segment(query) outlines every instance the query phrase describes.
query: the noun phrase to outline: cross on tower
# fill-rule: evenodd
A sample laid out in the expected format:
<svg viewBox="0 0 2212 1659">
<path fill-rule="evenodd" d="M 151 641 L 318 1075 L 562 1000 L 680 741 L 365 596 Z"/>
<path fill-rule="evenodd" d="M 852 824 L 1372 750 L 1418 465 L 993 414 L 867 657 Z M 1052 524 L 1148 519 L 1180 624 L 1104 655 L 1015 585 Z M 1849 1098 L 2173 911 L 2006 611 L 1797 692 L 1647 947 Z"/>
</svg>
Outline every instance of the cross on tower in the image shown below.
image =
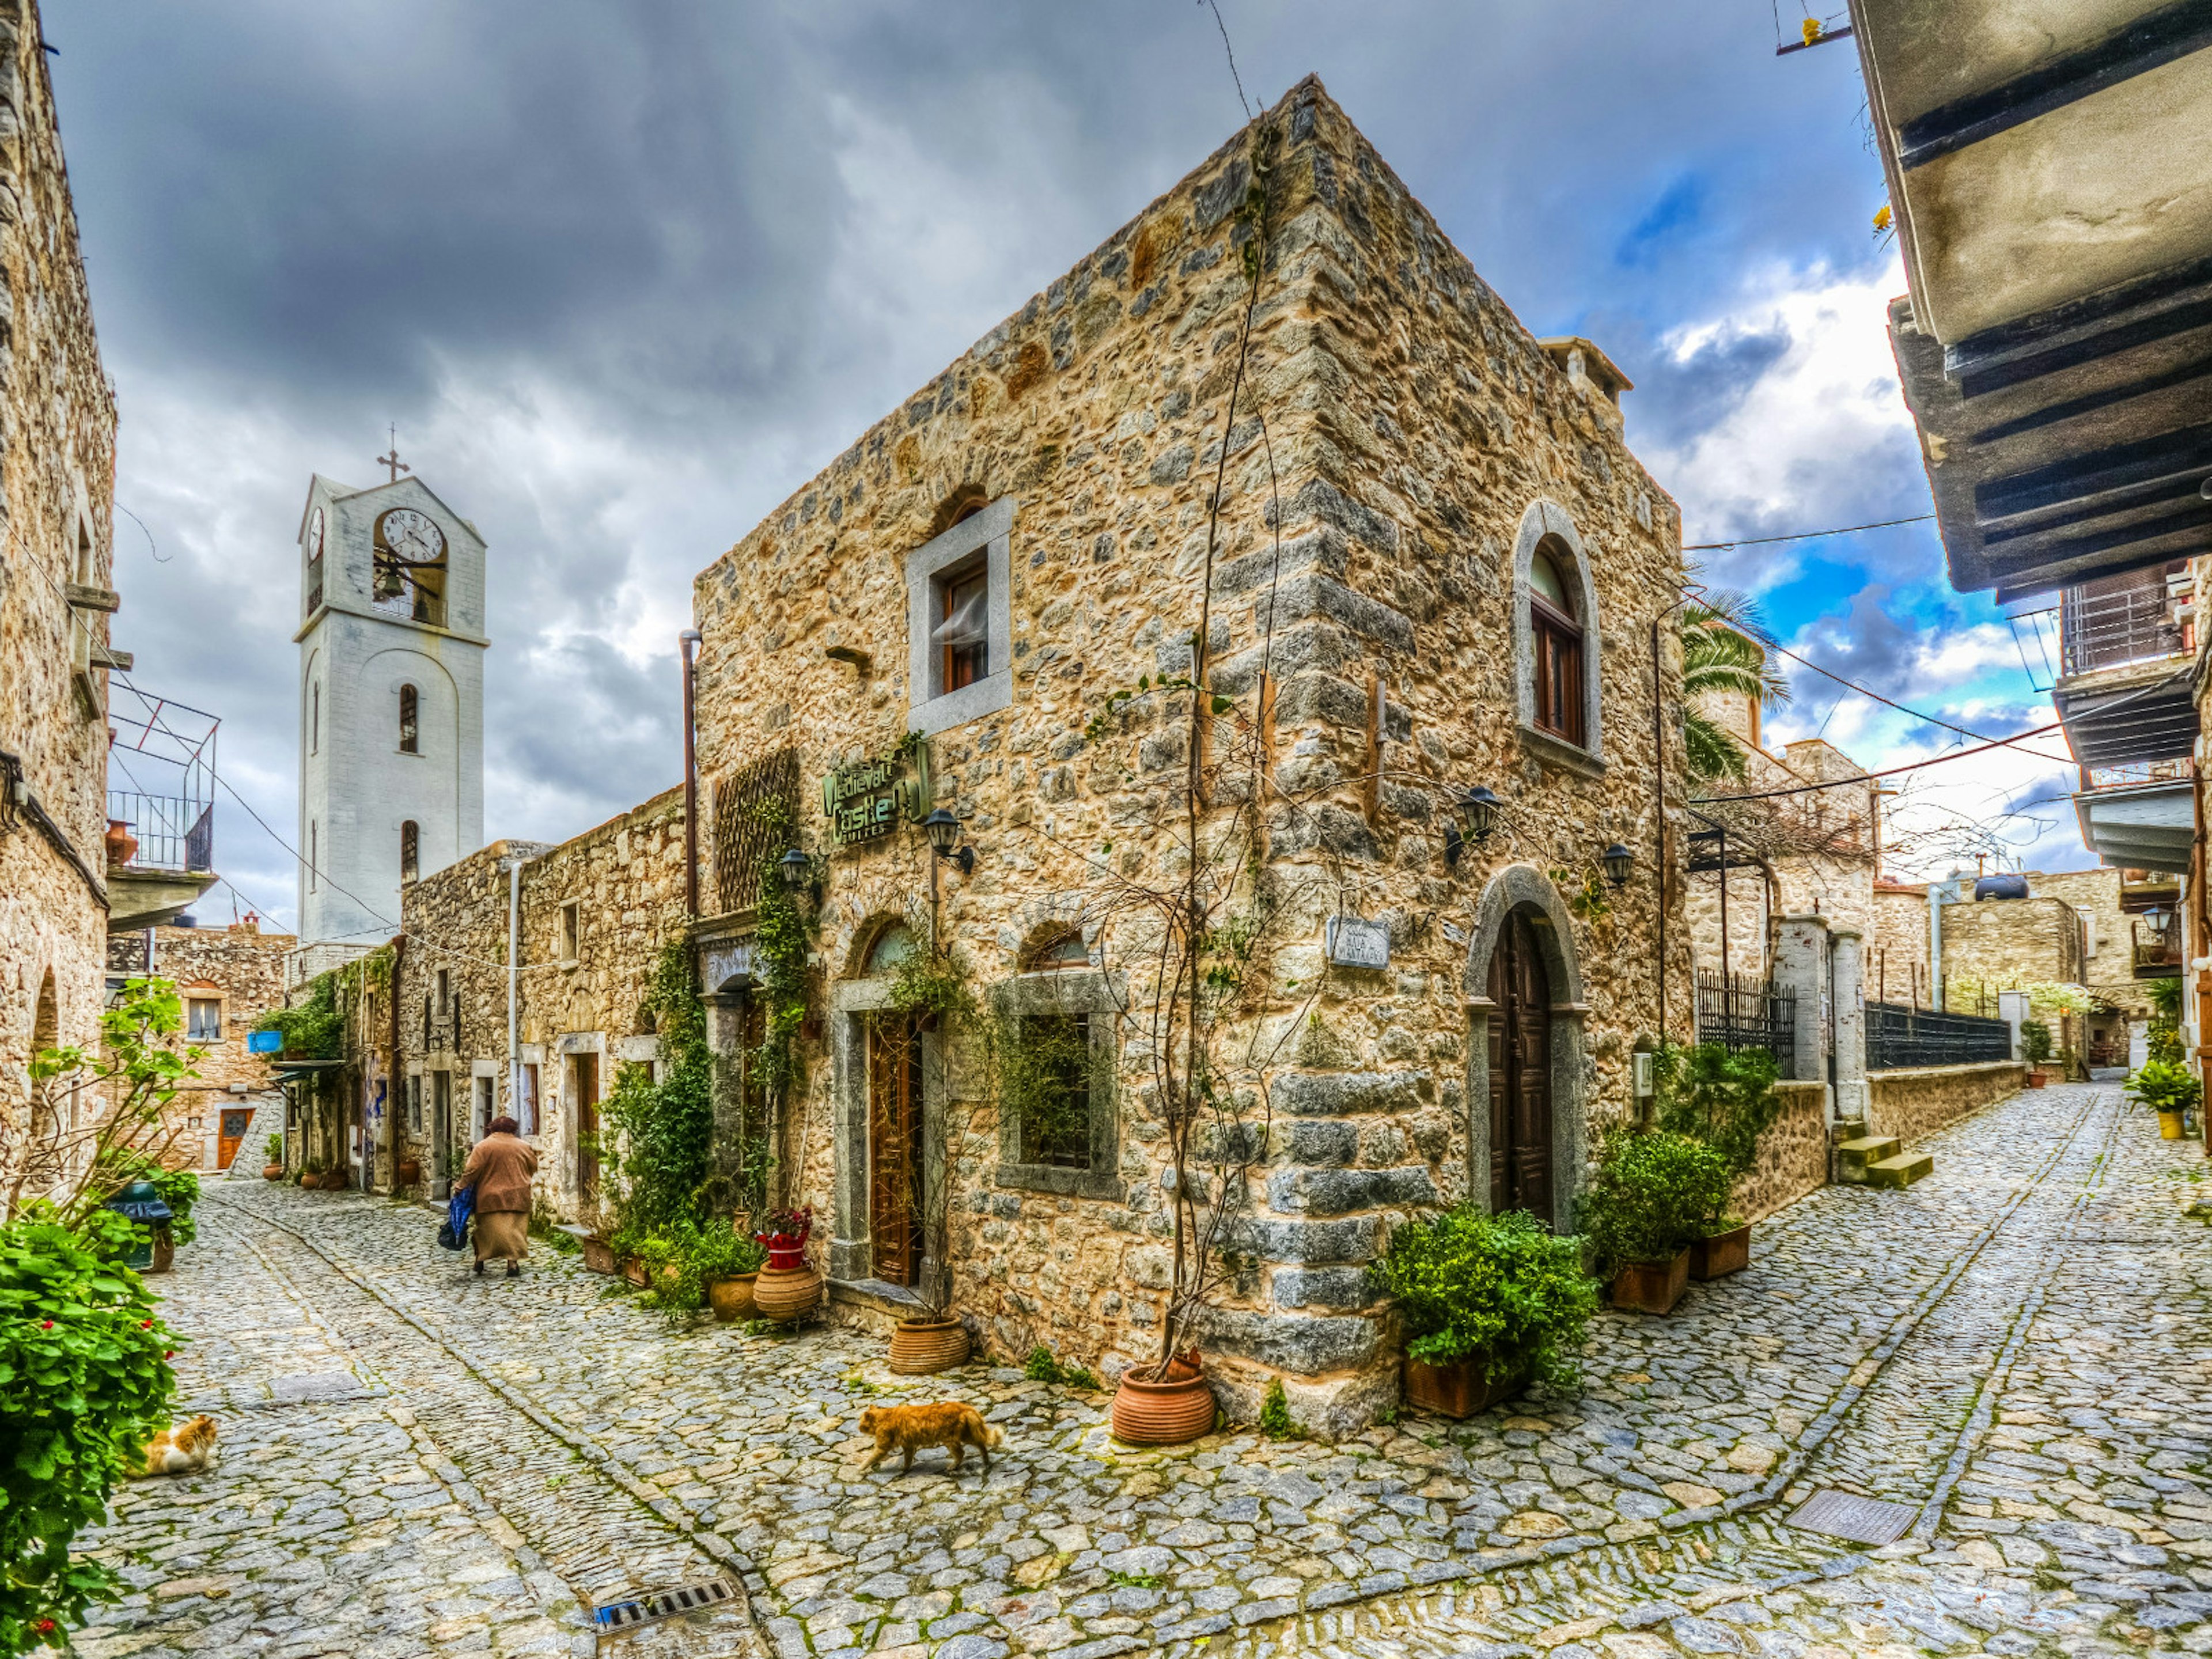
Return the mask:
<svg viewBox="0 0 2212 1659">
<path fill-rule="evenodd" d="M 396 444 L 396 423 L 389 428 L 391 439 L 391 448 L 388 453 L 376 458 L 377 463 L 386 465 L 389 471 L 389 481 L 395 482 L 402 471 L 411 471 L 411 467 L 398 459 Z"/>
</svg>

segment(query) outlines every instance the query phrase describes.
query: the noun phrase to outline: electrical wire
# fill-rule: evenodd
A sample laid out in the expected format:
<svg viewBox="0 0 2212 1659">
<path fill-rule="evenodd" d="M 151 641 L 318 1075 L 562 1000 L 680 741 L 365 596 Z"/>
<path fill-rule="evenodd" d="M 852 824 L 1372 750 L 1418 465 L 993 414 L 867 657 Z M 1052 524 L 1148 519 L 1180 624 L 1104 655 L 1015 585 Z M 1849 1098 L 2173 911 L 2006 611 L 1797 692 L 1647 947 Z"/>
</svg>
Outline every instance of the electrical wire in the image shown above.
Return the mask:
<svg viewBox="0 0 2212 1659">
<path fill-rule="evenodd" d="M 1818 665 L 1776 642 L 1771 647 L 1780 654 L 1837 684 L 1898 712 L 1984 744 L 2002 741 L 1986 734 L 1911 708 Z M 2035 750 L 2024 751 L 2057 764 L 2075 764 L 2074 757 L 2054 757 Z"/>
<path fill-rule="evenodd" d="M 1839 527 L 1816 532 L 1776 536 L 1741 538 L 1709 544 L 1686 544 L 1681 551 L 1723 550 L 1741 547 L 1812 540 L 1871 530 L 1927 521 L 1936 518 L 1936 514 L 1929 513 L 1900 519 Z"/>
</svg>

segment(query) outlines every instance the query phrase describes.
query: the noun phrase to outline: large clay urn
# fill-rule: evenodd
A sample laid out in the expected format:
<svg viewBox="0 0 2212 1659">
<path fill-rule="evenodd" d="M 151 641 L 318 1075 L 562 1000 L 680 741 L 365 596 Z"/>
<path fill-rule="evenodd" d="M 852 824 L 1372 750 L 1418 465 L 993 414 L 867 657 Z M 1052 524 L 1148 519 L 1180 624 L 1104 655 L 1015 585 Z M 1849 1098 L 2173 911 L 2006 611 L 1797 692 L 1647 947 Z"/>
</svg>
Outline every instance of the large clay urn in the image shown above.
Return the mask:
<svg viewBox="0 0 2212 1659">
<path fill-rule="evenodd" d="M 803 1262 L 795 1267 L 767 1267 L 759 1272 L 754 1281 L 754 1302 L 760 1316 L 781 1323 L 796 1322 L 813 1316 L 820 1305 L 823 1286 L 818 1272 Z"/>
<path fill-rule="evenodd" d="M 895 1373 L 907 1375 L 929 1375 L 968 1363 L 971 1352 L 970 1335 L 957 1317 L 902 1320 L 892 1333 L 888 1366 Z"/>
<path fill-rule="evenodd" d="M 284 1165 L 280 1162 L 272 1161 L 264 1164 L 264 1174 L 266 1180 L 272 1182 L 281 1181 L 284 1174 Z"/>
<path fill-rule="evenodd" d="M 139 842 L 131 834 L 131 827 L 127 820 L 110 818 L 105 838 L 105 846 L 107 862 L 110 867 L 121 867 L 129 864 L 137 850 Z"/>
<path fill-rule="evenodd" d="M 717 1322 L 727 1323 L 748 1320 L 757 1316 L 757 1311 L 754 1295 L 755 1273 L 712 1280 L 706 1287 L 708 1304 Z"/>
<path fill-rule="evenodd" d="M 1202 1375 L 1157 1382 L 1139 1381 L 1124 1373 L 1115 1391 L 1111 1413 L 1113 1438 L 1133 1445 L 1174 1445 L 1195 1440 L 1211 1431 L 1218 1411 L 1214 1396 Z"/>
</svg>

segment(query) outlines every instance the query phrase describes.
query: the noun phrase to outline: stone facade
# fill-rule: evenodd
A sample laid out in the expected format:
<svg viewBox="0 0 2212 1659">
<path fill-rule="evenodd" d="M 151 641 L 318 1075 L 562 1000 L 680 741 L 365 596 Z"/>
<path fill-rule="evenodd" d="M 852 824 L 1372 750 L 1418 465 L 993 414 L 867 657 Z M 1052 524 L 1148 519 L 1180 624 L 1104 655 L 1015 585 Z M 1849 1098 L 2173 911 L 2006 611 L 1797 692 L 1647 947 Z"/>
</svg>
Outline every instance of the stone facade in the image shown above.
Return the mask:
<svg viewBox="0 0 2212 1659">
<path fill-rule="evenodd" d="M 1900 1069 L 1869 1074 L 1870 1105 L 1866 1122 L 1869 1134 L 1896 1137 L 1908 1146 L 1964 1117 L 2019 1092 L 2025 1085 L 2027 1067 L 2021 1062 L 1995 1061 L 1970 1065 Z"/>
<path fill-rule="evenodd" d="M 1033 951 L 1055 950 L 1050 994 L 1085 1015 L 1109 1080 L 1081 1168 L 1024 1166 L 1011 1127 L 989 1122 L 961 1043 L 923 1034 L 921 1145 L 949 1157 L 957 1198 L 948 1263 L 955 1304 L 1000 1353 L 1038 1344 L 1110 1374 L 1158 1353 L 1167 1269 L 1164 1153 L 1147 1038 L 1157 929 L 1134 896 L 1171 889 L 1187 867 L 1192 642 L 1203 632 L 1203 680 L 1228 711 L 1203 729 L 1201 841 L 1223 845 L 1258 784 L 1255 871 L 1275 896 L 1269 951 L 1224 1029 L 1243 1120 L 1267 1127 L 1234 1239 L 1242 1257 L 1205 1337 L 1212 1374 L 1238 1400 L 1280 1374 L 1303 1419 L 1334 1432 L 1364 1421 L 1395 1393 L 1395 1352 L 1362 1276 L 1394 1214 L 1488 1188 L 1490 963 L 1510 922 L 1547 980 L 1550 1194 L 1564 1214 L 1600 1126 L 1628 1113 L 1631 1045 L 1657 1027 L 1661 907 L 1676 1034 L 1689 1034 L 1688 949 L 1678 875 L 1658 879 L 1647 626 L 1671 605 L 1681 573 L 1677 512 L 1624 446 L 1612 372 L 1584 342 L 1538 343 L 1488 289 L 1314 81 L 1261 118 L 1276 140 L 1264 189 L 1269 231 L 1248 362 L 1239 362 L 1255 136 L 1248 130 L 859 440 L 696 580 L 698 740 L 704 799 L 721 799 L 744 770 L 787 751 L 801 775 L 802 846 L 823 860 L 803 1086 L 787 1104 L 786 1196 L 817 1206 L 819 1260 L 850 1297 L 882 1297 L 884 1242 L 871 1234 L 871 1064 L 890 987 L 874 952 L 892 924 L 944 939 L 987 1005 L 1043 995 Z M 1589 627 L 1582 747 L 1534 725 L 1530 580 L 1541 545 Z M 750 984 L 743 871 L 712 870 L 721 917 L 701 936 L 711 990 Z M 1493 834 L 1448 852 L 1444 803 L 1480 783 L 1504 802 Z M 836 845 L 819 793 L 829 773 L 872 757 L 893 763 L 850 805 Z M 910 817 L 931 801 L 952 811 L 975 865 L 936 864 Z M 988 669 L 963 686 L 937 645 L 940 617 Z M 1682 753 L 1669 738 L 1665 824 L 1680 847 Z M 1609 890 L 1595 860 L 1615 840 L 1636 854 L 1629 884 Z M 1334 964 L 1326 941 L 1358 937 L 1379 964 Z M 1206 587 L 1209 502 L 1222 475 L 1218 550 Z M 984 608 L 968 626 L 953 605 L 971 570 Z M 927 734 L 913 763 L 893 754 L 908 731 Z M 715 846 L 739 845 L 743 824 L 714 823 Z"/>
<path fill-rule="evenodd" d="M 154 951 L 151 971 L 176 983 L 187 1024 L 176 1046 L 199 1048 L 196 1081 L 179 1090 L 165 1115 L 165 1127 L 175 1133 L 167 1161 L 175 1167 L 227 1168 L 233 1155 L 256 1167 L 263 1161 L 264 1137 L 283 1125 L 283 1098 L 272 1077 L 269 1056 L 250 1054 L 246 1040 L 257 1021 L 284 1002 L 283 958 L 297 941 L 290 935 L 262 933 L 252 922 L 225 928 L 166 927 L 115 935 L 108 939 L 107 968 L 111 978 L 146 975 L 149 933 Z"/>
<path fill-rule="evenodd" d="M 1978 1012 L 1978 994 L 1985 990 L 1992 1015 L 1998 992 L 2037 984 L 2081 984 L 2085 966 L 2082 921 L 2073 905 L 2059 898 L 2033 896 L 2027 898 L 1947 904 L 1942 910 L 1942 973 L 1947 987 L 1946 1006 L 1958 1012 Z"/>
<path fill-rule="evenodd" d="M 1867 992 L 1870 999 L 1905 1006 L 1929 1006 L 1930 992 L 1929 971 L 1929 933 L 1928 884 L 1897 882 L 1885 878 L 1876 883 L 1873 896 L 1874 927 L 1869 939 Z"/>
<path fill-rule="evenodd" d="M 1818 1082 L 1784 1081 L 1776 1086 L 1782 1106 L 1774 1122 L 1760 1139 L 1756 1163 L 1738 1182 L 1733 1195 L 1733 1212 L 1753 1222 L 1775 1212 L 1829 1182 L 1829 1136 L 1825 1086 Z"/>
<path fill-rule="evenodd" d="M 387 1127 L 375 1134 L 378 1186 L 392 1184 L 394 1157 L 418 1163 L 422 1187 L 438 1197 L 492 1116 L 513 1114 L 541 1157 L 537 1185 L 542 1206 L 565 1221 L 594 1224 L 602 1218 L 587 1185 L 591 1164 L 578 1138 L 590 1128 L 586 1106 L 611 1091 L 618 1066 L 657 1060 L 658 1042 L 641 1017 L 648 981 L 665 945 L 685 936 L 683 793 L 676 788 L 562 844 L 498 842 L 403 890 L 404 940 L 398 972 L 399 1086 Z M 517 1074 L 510 1067 L 507 1023 L 510 872 L 518 871 L 520 971 L 515 976 Z M 385 1057 L 377 1053 L 363 1072 L 373 1109 L 380 1102 Z"/>
<path fill-rule="evenodd" d="M 0 1191 L 12 1185 L 31 1120 L 27 1065 L 34 1048 L 58 1043 L 96 1044 L 104 994 L 106 898 L 104 885 L 106 672 L 112 593 L 112 522 L 116 410 L 98 351 L 35 0 L 0 3 Z M 14 799 L 18 778 L 29 799 Z"/>
</svg>

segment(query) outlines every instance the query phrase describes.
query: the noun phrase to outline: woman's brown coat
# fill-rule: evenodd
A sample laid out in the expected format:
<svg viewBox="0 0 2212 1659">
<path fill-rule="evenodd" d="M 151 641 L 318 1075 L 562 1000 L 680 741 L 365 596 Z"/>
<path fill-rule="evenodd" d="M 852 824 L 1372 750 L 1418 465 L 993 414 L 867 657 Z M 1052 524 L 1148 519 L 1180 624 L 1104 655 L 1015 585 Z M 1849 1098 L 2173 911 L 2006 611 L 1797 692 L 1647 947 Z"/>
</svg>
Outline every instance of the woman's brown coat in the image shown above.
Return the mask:
<svg viewBox="0 0 2212 1659">
<path fill-rule="evenodd" d="M 475 1209 L 480 1212 L 529 1212 L 532 1208 L 532 1179 L 538 1165 L 538 1153 L 519 1137 L 501 1133 L 487 1135 L 472 1150 L 462 1173 L 461 1184 L 475 1188 Z"/>
</svg>

